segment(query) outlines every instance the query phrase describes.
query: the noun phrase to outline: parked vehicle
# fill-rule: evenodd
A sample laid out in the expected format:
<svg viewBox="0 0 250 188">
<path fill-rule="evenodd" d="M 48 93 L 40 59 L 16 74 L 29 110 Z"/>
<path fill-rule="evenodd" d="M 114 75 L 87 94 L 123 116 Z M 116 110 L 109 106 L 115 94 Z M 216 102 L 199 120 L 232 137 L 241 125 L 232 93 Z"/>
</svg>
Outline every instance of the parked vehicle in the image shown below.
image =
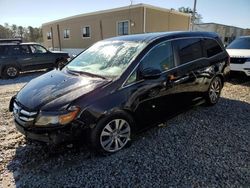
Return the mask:
<svg viewBox="0 0 250 188">
<path fill-rule="evenodd" d="M 52 68 L 57 67 L 62 67 L 67 61 L 69 57 L 68 53 L 60 52 L 53 52 L 49 51 L 44 47 L 39 44 L 35 43 L 21 43 L 17 40 L 0 40 L 0 77 L 10 78 L 14 78 L 18 76 L 20 72 L 27 71 L 35 70 Z"/>
<path fill-rule="evenodd" d="M 17 129 L 27 137 L 36 140 L 52 143 L 58 143 L 78 138 L 87 138 L 92 147 L 103 153 L 112 153 L 124 148 L 134 134 L 147 127 L 163 121 L 184 109 L 205 100 L 208 105 L 213 105 L 218 102 L 225 77 L 229 71 L 228 55 L 217 34 L 205 32 L 167 32 L 165 33 L 156 33 L 122 36 L 104 40 L 96 43 L 75 58 L 61 70 L 54 70 L 31 81 L 15 96 L 11 99 L 10 109 L 13 113 Z"/>
<path fill-rule="evenodd" d="M 231 71 L 236 72 L 241 72 L 245 74 L 246 76 L 250 76 L 250 36 L 243 36 L 236 39 L 227 47 L 227 51 L 230 57 L 230 67 Z"/>
</svg>

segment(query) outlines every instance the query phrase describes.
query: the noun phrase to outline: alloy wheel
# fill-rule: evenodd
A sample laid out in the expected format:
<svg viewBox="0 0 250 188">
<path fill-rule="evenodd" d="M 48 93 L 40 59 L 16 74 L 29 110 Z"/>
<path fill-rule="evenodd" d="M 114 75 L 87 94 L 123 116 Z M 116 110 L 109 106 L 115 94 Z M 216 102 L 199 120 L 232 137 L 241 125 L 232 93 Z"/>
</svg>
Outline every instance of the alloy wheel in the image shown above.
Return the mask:
<svg viewBox="0 0 250 188">
<path fill-rule="evenodd" d="M 62 60 L 58 62 L 57 67 L 58 68 L 60 69 L 64 67 L 66 62 Z"/>
<path fill-rule="evenodd" d="M 16 68 L 14 67 L 8 67 L 6 72 L 9 77 L 15 77 L 16 76 L 18 72 Z"/>
<path fill-rule="evenodd" d="M 122 119 L 115 119 L 106 124 L 106 125 L 103 129 L 100 136 L 100 142 L 103 149 L 108 152 L 115 152 L 123 148 L 127 143 L 130 140 L 131 130 L 129 123 L 126 120 Z"/>
<path fill-rule="evenodd" d="M 212 103 L 216 103 L 218 99 L 220 96 L 221 87 L 221 83 L 220 78 L 215 78 L 211 84 L 209 92 L 209 97 Z"/>
</svg>

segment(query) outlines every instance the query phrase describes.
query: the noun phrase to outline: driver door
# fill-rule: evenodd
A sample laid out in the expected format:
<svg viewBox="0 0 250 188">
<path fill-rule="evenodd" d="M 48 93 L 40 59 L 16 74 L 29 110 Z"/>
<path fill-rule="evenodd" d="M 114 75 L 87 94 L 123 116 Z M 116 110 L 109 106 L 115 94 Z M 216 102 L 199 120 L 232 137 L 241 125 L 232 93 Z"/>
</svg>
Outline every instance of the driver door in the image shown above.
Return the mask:
<svg viewBox="0 0 250 188">
<path fill-rule="evenodd" d="M 33 44 L 35 45 L 30 45 L 30 48 L 32 53 L 33 63 L 32 65 L 33 69 L 41 69 L 50 68 L 54 66 L 55 60 L 51 53 L 47 51 L 44 47 L 40 46 L 41 45 Z"/>
<path fill-rule="evenodd" d="M 174 113 L 175 113 L 178 107 L 178 102 L 175 90 L 175 85 L 171 80 L 171 76 L 175 75 L 176 71 L 174 58 L 172 44 L 170 41 L 165 41 L 153 47 L 142 59 L 139 65 L 137 72 L 137 83 L 130 86 L 130 90 L 131 92 L 129 101 L 134 101 L 132 106 L 138 125 L 144 126 L 150 125 L 161 122 Z M 142 76 L 143 72 L 151 70 L 160 70 L 160 76 L 152 78 L 146 78 Z"/>
</svg>

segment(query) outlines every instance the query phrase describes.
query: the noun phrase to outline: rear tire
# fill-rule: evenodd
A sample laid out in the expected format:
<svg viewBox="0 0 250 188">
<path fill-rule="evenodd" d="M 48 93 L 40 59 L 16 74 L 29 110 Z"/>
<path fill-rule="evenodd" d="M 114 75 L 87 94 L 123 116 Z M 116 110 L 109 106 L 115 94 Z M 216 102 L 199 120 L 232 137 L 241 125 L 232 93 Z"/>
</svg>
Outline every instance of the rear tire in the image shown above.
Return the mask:
<svg viewBox="0 0 250 188">
<path fill-rule="evenodd" d="M 114 114 L 113 114 L 103 118 L 99 120 L 99 121 L 96 125 L 91 131 L 90 136 L 90 142 L 93 149 L 100 154 L 106 155 L 114 153 L 119 151 L 129 145 L 130 145 L 131 139 L 132 134 L 134 129 L 134 122 L 132 117 L 128 114 L 124 112 L 119 112 Z"/>
<path fill-rule="evenodd" d="M 8 65 L 10 66 L 6 66 L 4 69 L 3 74 L 5 78 L 10 78 L 11 79 L 16 78 L 19 74 L 20 73 L 18 68 L 14 65 Z"/>
<path fill-rule="evenodd" d="M 56 68 L 61 69 L 66 65 L 67 61 L 65 60 L 61 60 L 63 59 L 59 60 L 56 62 Z"/>
<path fill-rule="evenodd" d="M 205 97 L 206 101 L 206 103 L 209 107 L 210 106 L 214 105 L 219 101 L 222 88 L 223 84 L 222 86 L 222 81 L 220 77 L 216 76 L 211 82 L 208 90 Z"/>
</svg>

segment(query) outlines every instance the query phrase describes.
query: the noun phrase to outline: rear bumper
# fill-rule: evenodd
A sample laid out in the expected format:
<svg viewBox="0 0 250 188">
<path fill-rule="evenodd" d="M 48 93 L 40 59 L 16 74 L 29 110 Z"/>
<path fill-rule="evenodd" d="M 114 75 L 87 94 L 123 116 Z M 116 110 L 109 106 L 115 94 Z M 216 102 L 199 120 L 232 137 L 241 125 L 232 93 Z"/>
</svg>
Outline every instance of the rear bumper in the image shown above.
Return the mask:
<svg viewBox="0 0 250 188">
<path fill-rule="evenodd" d="M 250 62 L 248 61 L 243 64 L 237 64 L 231 63 L 230 66 L 231 71 L 243 72 L 248 76 L 250 76 Z"/>
<path fill-rule="evenodd" d="M 73 141 L 78 139 L 82 136 L 84 132 L 84 128 L 82 128 L 82 126 L 78 125 L 76 126 L 80 126 L 77 128 L 73 126 L 75 125 L 71 125 L 67 127 L 63 127 L 62 129 L 58 128 L 59 129 L 47 128 L 46 129 L 40 128 L 34 128 L 30 129 L 26 128 L 19 124 L 17 123 L 19 122 L 15 121 L 15 125 L 18 131 L 24 135 L 28 138 L 32 140 L 34 140 L 51 144 L 59 144 L 61 143 Z"/>
</svg>

